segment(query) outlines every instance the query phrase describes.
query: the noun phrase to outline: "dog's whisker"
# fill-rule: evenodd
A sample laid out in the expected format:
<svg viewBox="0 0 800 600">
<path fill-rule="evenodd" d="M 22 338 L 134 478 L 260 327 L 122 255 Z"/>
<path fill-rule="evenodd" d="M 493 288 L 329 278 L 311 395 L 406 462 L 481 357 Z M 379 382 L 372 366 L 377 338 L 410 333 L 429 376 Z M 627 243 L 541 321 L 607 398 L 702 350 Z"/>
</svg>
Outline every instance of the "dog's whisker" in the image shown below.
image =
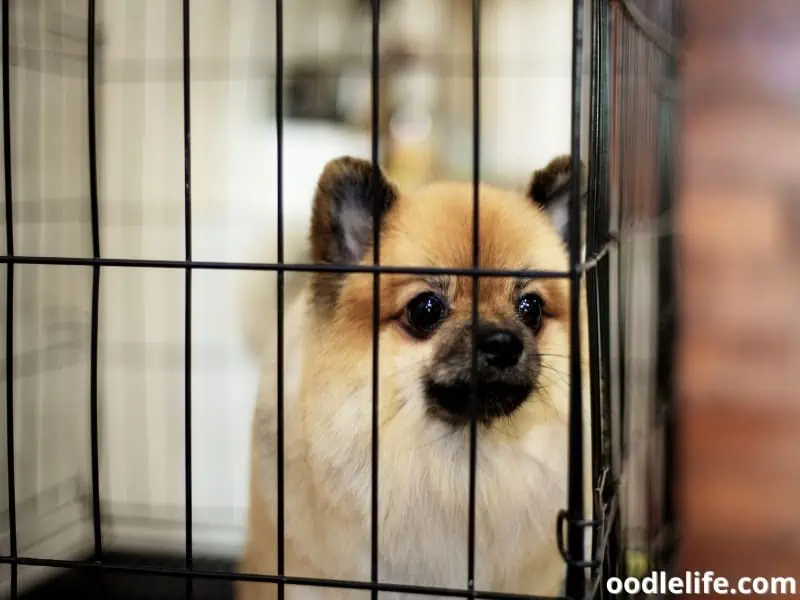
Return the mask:
<svg viewBox="0 0 800 600">
<path fill-rule="evenodd" d="M 554 375 L 558 377 L 560 382 L 569 385 L 569 373 L 566 373 L 558 369 L 548 366 L 543 365 L 541 370 L 540 376 L 550 375 Z M 551 379 L 550 382 L 554 382 Z"/>
</svg>

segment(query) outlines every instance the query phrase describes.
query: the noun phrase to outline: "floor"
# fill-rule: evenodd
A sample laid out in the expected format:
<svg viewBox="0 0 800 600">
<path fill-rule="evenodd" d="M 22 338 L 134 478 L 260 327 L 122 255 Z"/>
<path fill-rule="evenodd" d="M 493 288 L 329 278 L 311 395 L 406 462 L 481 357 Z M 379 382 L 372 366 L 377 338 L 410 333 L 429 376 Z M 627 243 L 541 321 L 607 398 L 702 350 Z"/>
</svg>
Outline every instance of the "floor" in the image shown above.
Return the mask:
<svg viewBox="0 0 800 600">
<path fill-rule="evenodd" d="M 104 572 L 93 569 L 77 569 L 63 575 L 20 596 L 18 600 L 60 600 L 72 597 L 84 600 L 180 600 L 188 599 L 185 579 L 171 576 L 133 574 L 114 572 Z M 234 585 L 232 581 L 204 580 L 197 579 L 193 584 L 191 600 L 233 600 Z M 124 565 L 171 568 L 180 568 L 184 566 L 182 557 L 168 556 L 147 556 L 115 554 L 106 557 L 107 562 Z M 193 563 L 198 570 L 228 572 L 233 570 L 233 563 L 225 560 L 205 559 L 197 559 Z"/>
</svg>

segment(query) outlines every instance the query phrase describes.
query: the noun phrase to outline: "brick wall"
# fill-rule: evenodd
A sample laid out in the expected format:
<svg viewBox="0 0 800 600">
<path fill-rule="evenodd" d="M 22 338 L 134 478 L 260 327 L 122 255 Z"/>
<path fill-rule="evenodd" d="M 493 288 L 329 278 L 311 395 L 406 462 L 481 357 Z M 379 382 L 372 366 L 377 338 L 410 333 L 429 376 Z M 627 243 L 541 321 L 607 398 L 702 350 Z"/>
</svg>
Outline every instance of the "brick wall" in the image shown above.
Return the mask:
<svg viewBox="0 0 800 600">
<path fill-rule="evenodd" d="M 790 575 L 800 578 L 800 260 L 800 3 L 796 0 L 683 0 L 686 35 L 682 66 L 682 139 L 677 153 L 681 172 L 678 205 L 681 323 L 679 356 L 680 496 L 683 536 L 680 569 L 711 570 L 728 577 Z"/>
</svg>

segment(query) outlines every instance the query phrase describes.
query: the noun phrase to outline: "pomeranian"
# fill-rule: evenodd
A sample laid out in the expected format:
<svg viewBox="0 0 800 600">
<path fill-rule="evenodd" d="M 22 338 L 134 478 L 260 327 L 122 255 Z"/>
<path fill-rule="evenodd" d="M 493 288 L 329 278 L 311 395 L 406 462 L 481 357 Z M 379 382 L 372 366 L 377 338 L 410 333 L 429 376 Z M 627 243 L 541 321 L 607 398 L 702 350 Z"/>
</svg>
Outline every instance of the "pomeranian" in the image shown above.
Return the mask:
<svg viewBox="0 0 800 600">
<path fill-rule="evenodd" d="M 379 441 L 378 514 L 378 579 L 384 583 L 465 589 L 467 585 L 470 460 L 470 420 L 473 335 L 477 346 L 477 461 L 475 503 L 475 588 L 484 592 L 560 595 L 566 568 L 556 544 L 556 513 L 567 506 L 570 327 L 569 281 L 565 278 L 480 277 L 477 328 L 472 326 L 473 276 L 381 274 L 379 279 L 378 354 Z M 284 557 L 287 576 L 370 581 L 371 535 L 373 371 L 373 273 L 322 272 L 290 275 L 285 294 L 284 380 Z M 311 202 L 307 246 L 286 250 L 320 265 L 373 265 L 374 202 L 379 202 L 379 256 L 382 266 L 467 269 L 473 266 L 473 184 L 441 181 L 403 192 L 369 161 L 343 156 L 326 163 Z M 570 156 L 559 156 L 533 175 L 524 191 L 479 187 L 479 264 L 482 269 L 568 272 L 568 206 L 572 177 Z M 259 273 L 264 288 L 250 300 L 248 323 L 267 322 L 259 344 L 261 382 L 252 425 L 249 520 L 240 572 L 267 575 L 277 573 L 277 392 L 274 273 Z M 286 585 L 286 597 L 294 600 L 366 597 L 367 591 Z M 239 583 L 239 600 L 266 600 L 276 597 L 275 583 Z M 589 408 L 583 413 L 586 511 L 591 507 Z M 582 297 L 580 325 L 583 383 L 588 386 L 585 305 Z M 381 598 L 421 597 L 383 592 Z M 579 175 L 585 198 L 585 169 Z"/>
</svg>

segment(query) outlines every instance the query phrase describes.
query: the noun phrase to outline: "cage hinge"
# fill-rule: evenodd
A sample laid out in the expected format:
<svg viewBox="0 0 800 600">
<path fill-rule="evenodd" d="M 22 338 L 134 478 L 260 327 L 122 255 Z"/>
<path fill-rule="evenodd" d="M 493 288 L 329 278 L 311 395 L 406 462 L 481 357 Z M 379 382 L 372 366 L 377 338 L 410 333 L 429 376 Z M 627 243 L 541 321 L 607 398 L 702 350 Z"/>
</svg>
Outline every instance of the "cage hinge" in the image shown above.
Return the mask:
<svg viewBox="0 0 800 600">
<path fill-rule="evenodd" d="M 602 523 L 598 520 L 592 519 L 571 519 L 566 510 L 561 509 L 558 513 L 556 527 L 557 547 L 562 558 L 567 565 L 579 568 L 595 568 L 600 566 L 601 561 L 597 559 L 591 560 L 583 560 L 579 561 L 571 559 L 565 545 L 563 533 L 564 529 L 564 523 L 566 522 L 573 526 L 584 528 L 589 527 L 593 528 Z"/>
</svg>

